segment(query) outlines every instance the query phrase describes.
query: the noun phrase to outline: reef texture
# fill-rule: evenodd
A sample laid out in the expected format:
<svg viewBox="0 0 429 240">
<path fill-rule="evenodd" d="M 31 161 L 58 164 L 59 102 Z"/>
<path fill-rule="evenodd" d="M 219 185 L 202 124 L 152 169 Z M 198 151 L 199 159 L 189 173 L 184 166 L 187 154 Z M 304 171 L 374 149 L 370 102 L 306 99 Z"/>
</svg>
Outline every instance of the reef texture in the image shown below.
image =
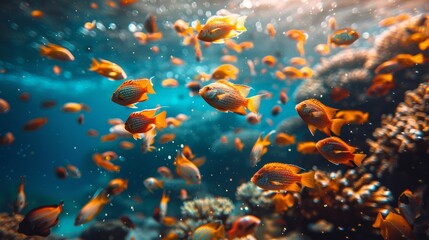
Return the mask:
<svg viewBox="0 0 429 240">
<path fill-rule="evenodd" d="M 84 240 L 97 240 L 101 239 L 118 240 L 123 240 L 128 234 L 129 230 L 126 228 L 124 226 L 119 220 L 110 220 L 112 221 L 101 222 L 97 222 L 95 223 L 90 227 L 86 230 L 81 233 L 80 238 Z"/>
<path fill-rule="evenodd" d="M 185 218 L 192 219 L 200 225 L 209 222 L 216 220 L 221 220 L 225 222 L 234 209 L 234 206 L 231 200 L 227 198 L 217 197 L 215 198 L 207 198 L 197 199 L 190 201 L 186 201 L 181 208 L 182 216 Z"/>
</svg>

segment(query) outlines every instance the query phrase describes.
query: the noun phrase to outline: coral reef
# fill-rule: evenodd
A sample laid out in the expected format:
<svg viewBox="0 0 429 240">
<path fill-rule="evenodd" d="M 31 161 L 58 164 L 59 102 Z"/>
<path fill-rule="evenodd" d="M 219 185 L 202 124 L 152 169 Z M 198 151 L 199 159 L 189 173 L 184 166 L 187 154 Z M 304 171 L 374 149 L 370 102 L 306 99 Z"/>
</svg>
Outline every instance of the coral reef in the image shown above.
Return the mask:
<svg viewBox="0 0 429 240">
<path fill-rule="evenodd" d="M 231 200 L 227 198 L 217 197 L 215 198 L 205 198 L 197 199 L 190 201 L 186 201 L 181 208 L 181 211 L 184 218 L 192 219 L 198 226 L 202 224 L 216 220 L 221 220 L 225 222 L 234 209 L 234 206 Z"/>
<path fill-rule="evenodd" d="M 268 210 L 273 209 L 273 203 L 272 198 L 271 200 L 272 195 L 271 191 L 265 191 L 249 181 L 242 184 L 237 188 L 236 195 L 236 199 L 241 202 L 240 209 L 246 211 L 244 212 L 249 212 L 257 216 L 261 216 Z"/>
</svg>

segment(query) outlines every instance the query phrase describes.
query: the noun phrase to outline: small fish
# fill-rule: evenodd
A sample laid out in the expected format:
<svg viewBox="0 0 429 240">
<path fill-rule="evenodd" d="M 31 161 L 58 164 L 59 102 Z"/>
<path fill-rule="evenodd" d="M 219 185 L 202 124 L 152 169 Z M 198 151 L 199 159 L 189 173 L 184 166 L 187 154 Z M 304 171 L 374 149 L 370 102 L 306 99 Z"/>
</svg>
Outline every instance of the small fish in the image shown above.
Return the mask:
<svg viewBox="0 0 429 240">
<path fill-rule="evenodd" d="M 244 145 L 239 137 L 236 137 L 234 140 L 234 145 L 236 150 L 240 152 L 243 150 L 244 146 Z"/>
<path fill-rule="evenodd" d="M 128 181 L 127 179 L 115 178 L 116 179 L 112 179 L 105 188 L 104 190 L 106 194 L 111 196 L 115 196 L 120 194 L 127 189 L 128 185 Z"/>
<path fill-rule="evenodd" d="M 270 37 L 272 39 L 274 38 L 276 34 L 276 30 L 274 26 L 274 24 L 270 23 L 269 22 L 266 26 L 266 31 L 267 33 Z"/>
<path fill-rule="evenodd" d="M 160 181 L 155 178 L 151 177 L 150 177 L 146 179 L 145 178 L 144 183 L 145 187 L 149 190 L 149 192 L 153 193 L 153 190 L 158 189 L 163 189 L 164 185 L 164 181 Z"/>
<path fill-rule="evenodd" d="M 107 171 L 112 172 L 119 172 L 120 170 L 120 166 L 118 166 L 107 160 L 104 160 L 102 156 L 102 155 L 96 153 L 96 154 L 93 155 L 93 160 L 94 162 L 98 167 L 102 168 Z"/>
<path fill-rule="evenodd" d="M 90 107 L 82 103 L 68 102 L 69 103 L 65 103 L 61 108 L 62 111 L 65 112 L 70 113 L 74 113 L 79 112 L 83 110 L 87 112 L 90 112 Z"/>
<path fill-rule="evenodd" d="M 271 111 L 271 115 L 273 116 L 277 116 L 281 111 L 282 110 L 280 106 L 278 105 L 277 105 L 273 107 Z"/>
<path fill-rule="evenodd" d="M 173 25 L 173 29 L 176 31 L 179 36 L 186 36 L 186 34 L 190 34 L 191 36 L 193 33 L 193 29 L 188 25 L 190 24 L 181 19 L 179 19 L 175 21 Z"/>
<path fill-rule="evenodd" d="M 105 151 L 107 152 L 103 152 L 101 155 L 102 160 L 107 161 L 112 161 L 117 160 L 119 156 L 113 151 Z"/>
<path fill-rule="evenodd" d="M 31 97 L 30 93 L 26 92 L 22 92 L 24 93 L 21 93 L 19 97 L 21 101 L 25 102 L 29 101 L 30 97 Z"/>
<path fill-rule="evenodd" d="M 152 128 L 152 129 L 145 133 L 143 135 L 141 147 L 141 151 L 144 153 L 149 152 L 151 152 L 156 149 L 154 146 L 152 146 L 154 143 L 154 139 L 156 135 L 156 128 Z"/>
<path fill-rule="evenodd" d="M 355 30 L 350 28 L 343 28 L 345 29 L 340 29 L 335 31 L 330 37 L 330 42 L 338 46 L 346 46 L 350 45 L 354 42 L 360 37 L 359 33 Z"/>
<path fill-rule="evenodd" d="M 260 123 L 262 116 L 262 115 L 251 112 L 246 115 L 246 122 L 252 125 L 255 125 Z"/>
<path fill-rule="evenodd" d="M 186 87 L 190 90 L 190 94 L 188 94 L 192 97 L 198 95 L 199 95 L 199 90 L 201 89 L 201 85 L 200 82 L 196 81 L 191 81 L 186 84 Z"/>
<path fill-rule="evenodd" d="M 172 57 L 171 56 L 170 61 L 173 65 L 179 66 L 184 64 L 185 63 L 184 60 L 181 59 L 176 57 Z"/>
<path fill-rule="evenodd" d="M 176 232 L 172 231 L 170 231 L 170 232 L 166 234 L 166 235 L 161 238 L 161 240 L 179 240 L 180 238 Z"/>
<path fill-rule="evenodd" d="M 287 37 L 297 42 L 296 44 L 298 52 L 301 56 L 305 56 L 304 45 L 308 37 L 308 34 L 301 30 L 297 30 L 293 29 L 295 30 L 290 30 L 285 33 L 286 37 Z"/>
<path fill-rule="evenodd" d="M 33 209 L 29 212 L 28 212 L 24 218 L 20 223 L 17 232 L 24 234 L 28 236 L 39 236 L 46 237 L 50 235 L 50 229 L 59 223 L 59 216 L 63 210 L 63 202 L 59 203 L 61 204 L 55 205 L 51 205 L 43 206 Z"/>
<path fill-rule="evenodd" d="M 419 217 L 420 217 L 422 205 L 421 200 L 414 193 L 409 190 L 408 189 L 401 193 L 401 194 L 398 199 L 398 206 L 400 213 L 407 221 L 410 225 L 414 225 L 415 220 Z"/>
<path fill-rule="evenodd" d="M 291 65 L 298 66 L 302 66 L 307 65 L 307 62 L 305 58 L 299 57 L 294 57 L 289 60 L 289 61 Z"/>
<path fill-rule="evenodd" d="M 166 166 L 162 166 L 157 169 L 157 173 L 161 175 L 163 178 L 172 179 L 173 179 L 173 175 L 169 168 L 165 167 Z"/>
<path fill-rule="evenodd" d="M 337 118 L 341 118 L 345 120 L 346 124 L 362 124 L 368 121 L 368 112 L 357 111 L 353 110 L 341 110 L 334 116 Z"/>
<path fill-rule="evenodd" d="M 354 153 L 356 148 L 349 145 L 339 138 L 337 137 L 330 137 L 317 141 L 316 146 L 321 155 L 330 162 L 337 165 L 340 164 L 344 164 L 350 166 L 355 166 L 359 167 L 362 161 L 366 156 L 366 154 Z"/>
<path fill-rule="evenodd" d="M 406 20 L 410 18 L 410 15 L 407 13 L 402 13 L 396 16 L 390 17 L 383 19 L 378 23 L 379 27 L 388 27 L 398 23 Z"/>
<path fill-rule="evenodd" d="M 188 194 L 186 190 L 187 189 L 182 189 L 180 190 L 180 194 L 179 196 L 180 200 L 184 201 L 188 199 L 189 197 L 188 198 Z"/>
<path fill-rule="evenodd" d="M 110 81 L 117 80 L 121 80 L 127 78 L 127 75 L 123 69 L 118 65 L 112 62 L 102 59 L 100 59 L 100 62 L 93 58 L 92 63 L 89 69 L 89 71 L 94 71 L 103 76 L 107 77 Z"/>
<path fill-rule="evenodd" d="M 298 113 L 305 123 L 307 124 L 310 131 L 313 136 L 316 130 L 317 129 L 323 132 L 329 136 L 331 136 L 330 130 L 336 135 L 340 135 L 341 128 L 345 122 L 343 119 L 333 119 L 338 109 L 331 108 L 324 105 L 319 101 L 315 99 L 309 99 L 297 104 L 295 108 Z"/>
<path fill-rule="evenodd" d="M 272 201 L 275 208 L 275 212 L 278 213 L 282 213 L 288 209 L 294 206 L 294 197 L 292 193 L 288 193 L 284 194 L 279 192 L 272 197 Z"/>
<path fill-rule="evenodd" d="M 135 144 L 131 142 L 127 141 L 121 141 L 119 145 L 121 149 L 128 150 L 130 150 L 134 148 L 135 146 Z"/>
<path fill-rule="evenodd" d="M 224 43 L 226 38 L 227 39 L 233 38 L 238 36 L 247 30 L 244 25 L 246 20 L 247 16 L 231 15 L 226 16 L 213 16 L 209 18 L 203 27 L 198 20 L 196 23 L 196 30 L 198 33 L 198 39 L 202 41 L 216 43 Z"/>
<path fill-rule="evenodd" d="M 15 139 L 14 135 L 10 132 L 5 133 L 4 135 L 0 135 L 0 145 L 9 146 L 7 145 L 12 145 L 14 143 Z"/>
<path fill-rule="evenodd" d="M 174 88 L 178 87 L 179 84 L 177 80 L 172 78 L 168 78 L 163 80 L 162 81 L 161 83 L 162 87 Z"/>
<path fill-rule="evenodd" d="M 221 61 L 224 62 L 234 63 L 237 62 L 237 57 L 233 55 L 225 55 L 221 57 Z"/>
<path fill-rule="evenodd" d="M 58 65 L 54 65 L 52 69 L 53 73 L 56 75 L 60 75 L 62 71 L 62 70 Z"/>
<path fill-rule="evenodd" d="M 84 115 L 85 114 L 80 114 L 77 120 L 77 121 L 79 125 L 83 125 L 84 123 L 84 118 L 85 120 Z"/>
<path fill-rule="evenodd" d="M 313 74 L 313 72 L 311 68 L 306 66 L 306 67 L 301 68 L 300 71 L 302 75 L 302 78 L 311 78 Z"/>
<path fill-rule="evenodd" d="M 166 144 L 166 143 L 174 141 L 174 140 L 176 137 L 177 136 L 173 133 L 166 133 L 162 135 L 161 135 L 158 141 L 161 144 Z"/>
<path fill-rule="evenodd" d="M 156 23 L 156 16 L 152 14 L 149 14 L 146 18 L 145 22 L 144 23 L 144 28 L 145 28 L 147 32 L 152 34 L 158 32 L 159 32 Z"/>
<path fill-rule="evenodd" d="M 70 164 L 67 164 L 66 167 L 68 171 L 68 172 L 72 178 L 81 178 L 81 173 L 79 169 L 75 166 Z"/>
<path fill-rule="evenodd" d="M 160 221 L 163 222 L 163 221 L 166 216 L 168 207 L 168 203 L 170 199 L 168 195 L 167 195 L 165 191 L 164 190 L 162 197 L 160 201 L 159 210 L 160 208 Z"/>
<path fill-rule="evenodd" d="M 250 163 L 252 167 L 254 167 L 258 164 L 257 163 L 261 161 L 261 157 L 267 152 L 267 147 L 272 144 L 271 143 L 269 139 L 272 134 L 276 132 L 274 131 L 275 130 L 271 131 L 263 138 L 262 139 L 262 134 L 260 135 L 252 148 L 250 155 Z"/>
<path fill-rule="evenodd" d="M 141 139 L 142 137 L 139 133 L 145 133 L 149 131 L 153 128 L 162 129 L 167 127 L 166 118 L 166 113 L 165 111 L 158 113 L 160 114 L 155 115 L 159 107 L 154 109 L 149 109 L 131 113 L 125 123 L 125 129 L 131 133 L 135 139 Z"/>
<path fill-rule="evenodd" d="M 46 46 L 44 45 L 40 45 L 39 47 L 40 55 L 41 55 L 50 59 L 61 61 L 72 61 L 75 59 L 71 52 L 65 48 L 61 46 L 50 43 L 49 42 Z"/>
<path fill-rule="evenodd" d="M 101 189 L 99 189 L 94 195 L 92 199 L 87 202 L 82 208 L 75 219 L 74 225 L 77 226 L 86 223 L 90 221 L 99 214 L 104 206 L 105 205 L 110 202 L 110 201 L 107 196 L 106 192 Z"/>
<path fill-rule="evenodd" d="M 268 56 L 263 57 L 261 61 L 269 67 L 271 68 L 274 67 L 277 62 L 277 60 L 274 56 L 270 55 L 266 55 Z"/>
<path fill-rule="evenodd" d="M 119 105 L 126 106 L 130 108 L 136 108 L 135 103 L 142 102 L 146 101 L 148 98 L 147 94 L 155 94 L 151 80 L 147 79 L 140 79 L 136 80 L 132 80 L 124 81 L 115 91 L 112 95 L 111 100 Z"/>
<path fill-rule="evenodd" d="M 233 65 L 229 64 L 225 64 L 221 65 L 214 70 L 211 75 L 211 78 L 216 80 L 223 79 L 227 80 L 230 79 L 234 80 L 237 79 L 237 76 L 239 72 L 239 69 Z"/>
<path fill-rule="evenodd" d="M 304 77 L 302 73 L 299 69 L 298 69 L 294 67 L 288 66 L 282 69 L 282 73 L 288 78 L 293 79 L 303 78 Z"/>
<path fill-rule="evenodd" d="M 192 240 L 215 240 L 224 239 L 225 237 L 225 232 L 224 227 L 220 221 L 216 221 L 216 222 L 209 223 L 201 225 L 202 226 L 197 227 L 192 235 Z"/>
<path fill-rule="evenodd" d="M 100 142 L 106 142 L 113 141 L 117 139 L 117 135 L 113 133 L 108 133 L 110 134 L 106 134 L 102 136 L 101 136 L 100 140 L 102 141 Z"/>
<path fill-rule="evenodd" d="M 228 140 L 226 136 L 221 136 L 220 141 L 221 143 L 226 144 L 228 143 Z"/>
<path fill-rule="evenodd" d="M 390 82 L 388 79 L 384 79 L 382 80 L 379 78 L 380 81 L 374 81 L 373 79 L 373 82 L 367 91 L 367 95 L 371 97 L 379 97 L 387 95 L 391 89 L 392 89 L 395 87 L 395 83 L 393 82 L 393 78 Z M 375 80 L 377 77 L 376 75 L 376 77 Z"/>
<path fill-rule="evenodd" d="M 319 152 L 316 146 L 316 142 L 301 142 L 297 144 L 297 152 L 299 152 L 303 154 L 319 154 Z"/>
<path fill-rule="evenodd" d="M 21 182 L 18 189 L 18 193 L 17 198 L 14 205 L 14 210 L 13 210 L 15 214 L 17 214 L 21 212 L 26 205 L 26 196 L 24 190 L 25 182 L 25 178 L 21 176 Z"/>
<path fill-rule="evenodd" d="M 318 53 L 323 56 L 328 55 L 330 53 L 330 49 L 329 44 L 319 44 L 315 46 L 314 51 Z"/>
<path fill-rule="evenodd" d="M 247 236 L 248 235 L 253 235 L 259 225 L 260 225 L 261 221 L 260 219 L 252 215 L 247 215 L 239 217 L 232 223 L 232 225 L 231 229 L 227 232 L 228 239 L 242 238 Z"/>
<path fill-rule="evenodd" d="M 87 135 L 91 137 L 95 137 L 99 135 L 98 131 L 94 129 L 89 129 L 88 128 Z"/>
<path fill-rule="evenodd" d="M 277 70 L 274 74 L 277 79 L 280 80 L 284 80 L 286 79 L 286 75 L 281 71 Z"/>
<path fill-rule="evenodd" d="M 289 99 L 287 94 L 285 90 L 281 90 L 279 98 L 280 104 L 281 102 L 284 106 L 288 101 Z"/>
<path fill-rule="evenodd" d="M 166 216 L 162 218 L 161 222 L 163 226 L 171 227 L 173 226 L 177 223 L 177 219 L 174 217 L 173 217 Z"/>
<path fill-rule="evenodd" d="M 57 167 L 55 168 L 55 172 L 56 176 L 60 179 L 64 179 L 67 178 L 68 174 L 67 169 L 63 167 Z"/>
<path fill-rule="evenodd" d="M 245 42 L 240 42 L 239 45 L 243 51 L 244 50 L 255 48 L 254 47 L 254 46 L 253 42 L 249 41 L 243 41 Z"/>
<path fill-rule="evenodd" d="M 174 164 L 176 167 L 176 171 L 179 176 L 186 181 L 187 184 L 197 184 L 197 185 L 201 184 L 201 176 L 200 172 L 198 168 L 193 162 L 188 159 L 182 154 L 179 152 L 174 162 Z"/>
<path fill-rule="evenodd" d="M 246 108 L 252 112 L 257 113 L 260 105 L 261 95 L 257 95 L 249 98 L 246 98 L 251 88 L 249 86 L 241 85 L 237 85 L 224 80 L 220 80 L 202 88 L 199 93 L 204 100 L 210 105 L 220 111 L 225 112 L 230 111 L 242 115 L 246 115 Z"/>
<path fill-rule="evenodd" d="M 51 108 L 55 107 L 57 103 L 56 102 L 55 100 L 46 100 L 42 101 L 40 105 L 42 109 L 43 108 Z"/>
<path fill-rule="evenodd" d="M 84 28 L 89 31 L 93 29 L 94 29 L 94 28 L 96 25 L 96 20 L 91 21 L 93 22 L 87 22 L 84 24 Z"/>
<path fill-rule="evenodd" d="M 390 211 L 386 215 L 381 212 L 379 212 L 375 221 L 373 225 L 374 228 L 380 228 L 380 232 L 384 240 L 399 239 L 407 239 L 411 240 L 414 239 L 413 232 L 411 227 L 405 219 L 400 215 Z"/>
<path fill-rule="evenodd" d="M 35 19 L 42 18 L 44 17 L 44 15 L 43 11 L 39 10 L 34 10 L 32 11 L 31 12 L 31 17 Z"/>
<path fill-rule="evenodd" d="M 39 117 L 41 118 L 30 119 L 32 120 L 27 121 L 23 128 L 26 131 L 34 131 L 39 129 L 46 124 L 47 124 L 48 120 L 48 118 L 44 117 Z"/>
<path fill-rule="evenodd" d="M 120 220 L 124 226 L 130 229 L 135 229 L 136 225 L 134 223 L 129 217 L 124 215 L 125 216 L 121 216 L 120 219 Z"/>
<path fill-rule="evenodd" d="M 293 144 L 295 144 L 295 136 L 293 135 L 289 135 L 281 132 L 277 134 L 275 138 L 275 143 L 279 146 L 285 146 Z"/>
<path fill-rule="evenodd" d="M 346 89 L 339 87 L 333 87 L 329 95 L 331 99 L 335 102 L 338 102 L 344 99 L 349 97 L 350 96 L 350 92 Z"/>
<path fill-rule="evenodd" d="M 252 76 L 256 76 L 255 65 L 253 61 L 251 60 L 247 60 L 247 65 L 249 69 L 251 77 Z"/>
<path fill-rule="evenodd" d="M 283 190 L 293 192 L 298 192 L 302 189 L 301 185 L 307 187 L 312 188 L 315 186 L 315 182 L 314 177 L 315 173 L 314 171 L 298 174 L 302 169 L 296 166 L 282 163 L 270 163 L 265 165 L 252 176 L 251 181 L 259 187 L 265 190 Z"/>
<path fill-rule="evenodd" d="M 1 98 L 0 99 L 0 114 L 3 114 L 9 112 L 10 108 L 10 107 L 9 103 L 5 100 Z"/>
<path fill-rule="evenodd" d="M 415 55 L 407 54 L 399 54 L 397 55 L 393 58 L 381 64 L 374 70 L 375 74 L 382 74 L 393 73 L 406 68 L 412 67 L 419 64 L 423 64 L 424 62 L 424 57 L 422 53 L 420 53 Z"/>
</svg>

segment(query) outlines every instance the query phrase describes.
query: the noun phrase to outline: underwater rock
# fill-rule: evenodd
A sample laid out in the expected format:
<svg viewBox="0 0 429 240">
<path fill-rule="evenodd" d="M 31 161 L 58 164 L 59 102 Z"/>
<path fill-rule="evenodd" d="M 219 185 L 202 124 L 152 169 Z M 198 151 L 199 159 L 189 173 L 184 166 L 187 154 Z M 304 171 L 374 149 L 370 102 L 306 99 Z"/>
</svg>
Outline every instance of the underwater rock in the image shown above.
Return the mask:
<svg viewBox="0 0 429 240">
<path fill-rule="evenodd" d="M 129 231 L 122 223 L 121 221 L 117 220 L 108 220 L 110 221 L 102 222 L 97 222 L 92 225 L 87 229 L 81 233 L 80 237 L 84 240 L 98 240 L 102 239 L 117 240 L 123 240 L 128 235 Z"/>
</svg>

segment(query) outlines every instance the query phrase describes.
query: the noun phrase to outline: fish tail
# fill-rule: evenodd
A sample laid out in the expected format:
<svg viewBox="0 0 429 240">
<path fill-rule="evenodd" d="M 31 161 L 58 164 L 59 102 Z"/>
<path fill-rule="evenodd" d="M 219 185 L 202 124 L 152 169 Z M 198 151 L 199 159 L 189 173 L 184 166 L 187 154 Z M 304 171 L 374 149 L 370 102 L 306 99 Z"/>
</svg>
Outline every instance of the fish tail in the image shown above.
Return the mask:
<svg viewBox="0 0 429 240">
<path fill-rule="evenodd" d="M 156 116 L 155 117 L 155 125 L 157 129 L 162 129 L 167 127 L 166 116 L 166 111 L 164 111 L 160 113 Z"/>
<path fill-rule="evenodd" d="M 271 131 L 264 137 L 263 142 L 264 145 L 270 145 L 271 143 L 269 139 L 271 135 L 275 133 L 277 131 L 273 130 Z"/>
<path fill-rule="evenodd" d="M 418 64 L 422 64 L 424 62 L 424 58 L 422 53 L 420 53 L 416 55 L 413 57 L 414 62 Z"/>
<path fill-rule="evenodd" d="M 238 17 L 238 18 L 235 23 L 235 30 L 238 31 L 243 31 L 241 32 L 247 31 L 246 26 L 245 28 L 244 24 L 247 18 L 247 16 L 242 16 Z"/>
<path fill-rule="evenodd" d="M 331 130 L 335 135 L 339 136 L 340 134 L 340 133 L 342 126 L 347 122 L 343 119 L 332 119 Z"/>
<path fill-rule="evenodd" d="M 143 134 L 137 133 L 135 134 L 133 134 L 133 136 L 134 140 L 141 139 L 144 137 Z"/>
<path fill-rule="evenodd" d="M 362 154 L 358 153 L 359 154 L 354 154 L 353 153 L 354 157 L 353 161 L 356 166 L 360 167 L 361 163 L 366 156 L 366 154 Z"/>
<path fill-rule="evenodd" d="M 310 188 L 314 188 L 315 186 L 315 181 L 314 176 L 315 178 L 315 172 L 313 171 L 310 172 L 301 174 L 301 183 L 302 185 Z"/>
<path fill-rule="evenodd" d="M 49 54 L 48 53 L 50 49 L 46 46 L 42 45 L 41 45 L 40 44 L 39 51 L 40 49 L 40 54 L 43 55 Z"/>
<path fill-rule="evenodd" d="M 195 27 L 197 32 L 199 33 L 202 29 L 202 26 L 200 22 L 198 21 L 200 20 L 196 20 L 196 27 Z"/>
<path fill-rule="evenodd" d="M 150 94 L 154 94 L 156 93 L 153 88 L 153 84 L 150 78 L 148 85 L 147 83 L 147 93 Z"/>
<path fill-rule="evenodd" d="M 94 71 L 98 70 L 98 68 L 99 62 L 94 58 L 93 57 L 91 65 L 89 69 L 89 71 Z"/>
<path fill-rule="evenodd" d="M 90 112 L 91 110 L 89 106 L 85 104 L 81 103 L 80 106 L 81 104 L 82 110 L 83 110 L 87 112 Z"/>
<path fill-rule="evenodd" d="M 217 229 L 216 233 L 218 240 L 219 238 L 221 239 L 225 239 L 225 230 L 223 225 L 222 225 Z"/>
<path fill-rule="evenodd" d="M 261 99 L 263 95 L 258 95 L 251 97 L 246 100 L 248 100 L 247 107 L 250 111 L 254 113 L 258 113 L 258 112 L 260 105 Z"/>
<path fill-rule="evenodd" d="M 365 122 L 369 121 L 368 120 L 369 113 L 368 112 L 364 114 L 363 117 L 363 121 Z"/>
</svg>

